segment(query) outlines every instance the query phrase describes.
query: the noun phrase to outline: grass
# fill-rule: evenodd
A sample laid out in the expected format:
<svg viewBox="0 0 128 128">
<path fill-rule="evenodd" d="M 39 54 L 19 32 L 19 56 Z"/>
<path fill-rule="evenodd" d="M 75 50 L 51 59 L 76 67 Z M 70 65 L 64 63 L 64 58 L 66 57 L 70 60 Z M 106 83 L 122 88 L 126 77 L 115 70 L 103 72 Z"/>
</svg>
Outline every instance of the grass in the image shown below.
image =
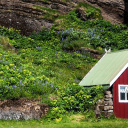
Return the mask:
<svg viewBox="0 0 128 128">
<path fill-rule="evenodd" d="M 33 6 L 37 8 L 35 9 L 40 9 L 44 11 L 46 11 L 50 13 L 60 13 L 56 10 L 54 10 L 49 8 L 38 6 Z"/>
<path fill-rule="evenodd" d="M 81 87 L 77 85 L 80 81 L 98 60 L 92 55 L 86 51 L 82 51 L 81 47 L 90 48 L 93 50 L 98 50 L 99 54 L 104 54 L 103 48 L 112 48 L 112 50 L 117 50 L 121 49 L 128 48 L 128 30 L 126 26 L 120 25 L 113 25 L 109 22 L 103 21 L 105 20 L 100 20 L 101 16 L 99 9 L 94 9 L 93 7 L 86 4 L 81 4 L 77 7 L 83 7 L 87 8 L 88 17 L 89 15 L 95 18 L 87 21 L 82 21 L 77 15 L 75 9 L 68 14 L 60 17 L 56 19 L 55 25 L 49 30 L 44 29 L 37 34 L 35 33 L 28 37 L 22 36 L 16 31 L 10 28 L 0 27 L 0 69 L 0 95 L 1 99 L 38 98 L 40 98 L 42 102 L 49 103 L 49 105 L 53 115 L 48 114 L 47 121 L 43 120 L 19 121 L 0 121 L 0 127 L 12 127 L 17 128 L 42 127 L 46 128 L 53 127 L 69 128 L 94 127 L 127 127 L 128 121 L 126 120 L 114 119 L 116 120 L 100 120 L 88 119 L 88 121 L 80 122 L 71 122 L 67 119 L 66 121 L 58 122 L 52 121 L 56 119 L 61 117 L 65 115 L 65 111 L 68 113 L 74 112 L 71 106 L 80 108 L 76 110 L 83 111 L 83 105 L 84 106 L 88 105 L 84 110 L 88 108 L 93 108 L 96 101 L 100 97 L 87 97 L 91 95 L 82 91 L 83 87 L 80 91 L 76 88 Z M 46 12 L 50 12 L 45 16 L 48 18 L 53 19 L 52 15 L 55 11 L 44 8 L 39 8 Z M 49 95 L 57 97 L 56 103 L 51 105 L 49 99 Z M 101 94 L 95 89 L 94 89 L 92 95 Z M 75 96 L 74 92 L 78 93 L 79 99 L 74 97 Z M 64 101 L 64 95 L 66 98 Z M 88 92 L 90 90 L 85 90 Z M 72 90 L 76 89 L 76 91 Z M 82 98 L 83 96 L 84 100 Z"/>
<path fill-rule="evenodd" d="M 0 81 L 2 85 L 9 89 L 13 87 L 22 88 L 21 86 L 25 85 L 25 86 L 28 92 L 28 87 L 33 88 L 31 91 L 36 87 L 32 87 L 35 82 L 35 86 L 42 85 L 44 85 L 44 83 L 45 82 L 49 82 L 49 84 L 53 83 L 53 85 L 57 87 L 61 86 L 67 86 L 70 84 L 74 83 L 78 83 L 92 66 L 95 62 L 92 57 L 89 54 L 88 57 L 84 58 L 79 53 L 73 52 L 64 52 L 57 44 L 61 41 L 55 38 L 57 37 L 52 37 L 52 40 L 41 41 L 44 39 L 34 39 L 27 37 L 19 36 L 19 34 L 17 39 L 17 37 L 12 40 L 3 36 L 0 41 L 0 65 L 3 69 L 0 69 L 1 76 Z M 9 50 L 14 47 L 18 47 L 17 51 L 12 52 Z M 12 98 L 13 94 L 10 93 L 12 92 L 8 92 L 8 97 L 5 92 L 5 94 L 8 98 Z M 17 93 L 17 98 L 20 98 L 20 96 L 24 97 L 24 95 L 18 92 Z M 31 96 L 37 97 L 39 96 L 35 96 L 44 92 L 38 92 Z M 27 91 L 26 94 L 25 94 L 27 98 L 31 98 Z M 40 84 L 38 81 L 39 79 L 43 79 L 45 78 L 44 82 L 43 81 L 42 80 Z M 47 39 L 47 36 L 45 35 L 45 39 Z M 35 37 L 40 37 L 40 36 L 39 35 Z M 43 38 L 43 36 L 41 36 L 41 38 Z M 90 63 L 89 67 L 88 63 Z M 8 87 L 5 85 L 9 85 Z M 32 42 L 33 46 L 31 44 Z M 44 33 L 46 34 L 47 32 Z M 14 33 L 13 34 L 16 36 Z"/>
<path fill-rule="evenodd" d="M 39 10 L 43 13 L 45 14 L 41 17 L 44 18 L 45 20 L 49 20 L 53 22 L 54 22 L 56 18 L 60 15 L 58 11 L 53 9 L 48 8 L 40 6 L 36 6 L 38 5 L 32 7 L 34 7 L 34 8 Z"/>
<path fill-rule="evenodd" d="M 59 16 L 55 21 L 56 30 L 62 30 L 66 28 L 66 29 L 70 28 L 74 28 L 78 30 L 86 31 L 87 28 L 91 27 L 91 20 L 93 23 L 93 20 L 99 20 L 103 19 L 102 14 L 101 16 L 101 12 L 99 8 L 96 8 L 86 3 L 84 3 L 80 2 L 76 7 L 76 8 L 68 13 L 68 15 Z M 79 17 L 78 19 L 78 15 L 76 11 L 78 7 L 82 7 L 88 19 L 88 20 L 84 22 L 85 21 L 82 21 Z"/>
<path fill-rule="evenodd" d="M 36 121 L 38 120 L 24 121 L 0 121 L 0 128 L 35 128 L 33 127 L 40 128 L 127 128 L 128 126 L 128 120 L 124 119 L 110 119 L 112 120 L 102 119 L 104 120 L 100 120 L 97 122 L 94 121 L 94 122 L 90 120 L 90 121 L 81 122 L 77 122 L 61 123 L 62 122 L 58 123 L 49 123 L 45 124 L 42 120 Z"/>
</svg>

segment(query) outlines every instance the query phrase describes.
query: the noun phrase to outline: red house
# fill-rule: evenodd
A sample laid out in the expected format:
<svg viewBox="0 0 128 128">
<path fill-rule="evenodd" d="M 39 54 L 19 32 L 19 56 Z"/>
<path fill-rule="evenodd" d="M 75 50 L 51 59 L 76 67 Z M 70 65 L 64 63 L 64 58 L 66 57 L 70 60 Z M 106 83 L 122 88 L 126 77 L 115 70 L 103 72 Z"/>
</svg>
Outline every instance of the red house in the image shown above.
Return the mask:
<svg viewBox="0 0 128 128">
<path fill-rule="evenodd" d="M 113 99 L 112 97 L 113 103 L 113 108 L 115 116 L 119 118 L 127 118 L 128 120 L 128 50 L 119 50 L 121 51 L 114 52 L 110 52 L 105 54 L 99 61 L 87 74 L 79 84 L 81 86 L 89 86 L 102 85 L 104 88 L 105 86 L 107 90 L 110 90 L 113 95 Z"/>
</svg>

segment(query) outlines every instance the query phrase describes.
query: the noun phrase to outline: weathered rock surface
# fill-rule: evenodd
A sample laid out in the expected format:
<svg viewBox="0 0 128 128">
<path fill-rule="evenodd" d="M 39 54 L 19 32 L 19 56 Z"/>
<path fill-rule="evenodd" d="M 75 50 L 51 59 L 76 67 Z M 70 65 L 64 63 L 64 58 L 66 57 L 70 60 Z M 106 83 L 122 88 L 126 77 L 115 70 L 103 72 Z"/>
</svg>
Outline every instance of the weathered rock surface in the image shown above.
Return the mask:
<svg viewBox="0 0 128 128">
<path fill-rule="evenodd" d="M 52 24 L 49 22 L 47 22 L 40 17 L 44 14 L 39 10 L 34 9 L 36 8 L 32 8 L 33 6 L 33 4 L 23 2 L 19 0 L 1 0 L 0 3 L 0 25 L 3 26 L 8 27 L 12 27 L 16 29 L 21 30 L 22 33 L 28 35 L 34 30 L 36 31 L 40 31 L 42 29 L 42 25 L 47 25 L 45 26 L 50 27 Z"/>
<path fill-rule="evenodd" d="M 105 11 L 106 11 L 107 14 L 112 16 L 117 19 L 118 19 L 119 24 L 120 23 L 124 23 L 128 24 L 128 1 L 126 0 L 84 0 L 93 4 L 96 4 L 100 7 Z"/>
<path fill-rule="evenodd" d="M 95 6 L 96 4 L 99 8 L 100 6 L 106 13 L 105 17 L 113 17 L 113 19 L 108 18 L 110 21 L 114 20 L 114 22 L 112 23 L 124 23 L 124 22 L 128 24 L 128 1 L 126 0 L 68 0 L 65 2 L 62 0 L 16 0 L 0 0 L 0 25 L 3 26 L 8 27 L 12 27 L 16 29 L 21 30 L 21 33 L 25 35 L 29 35 L 30 34 L 34 31 L 39 32 L 41 29 L 42 31 L 42 26 L 43 26 L 50 29 L 53 24 L 54 20 L 55 19 L 60 15 L 66 14 L 70 11 L 76 7 L 79 2 L 87 2 Z M 86 14 L 82 8 L 79 8 L 77 11 L 79 15 L 82 20 L 86 20 Z M 52 9 L 53 11 L 53 12 L 51 11 Z M 114 18 L 116 19 L 115 21 Z M 55 10 L 55 14 L 54 12 Z"/>
<path fill-rule="evenodd" d="M 60 14 L 65 14 L 72 10 L 73 6 L 74 5 L 68 2 L 62 2 L 62 0 L 52 0 L 48 1 L 38 0 L 0 0 L 0 25 L 3 26 L 8 27 L 12 27 L 16 29 L 21 30 L 21 33 L 27 35 L 31 34 L 33 31 L 40 32 L 38 31 L 42 30 L 42 26 L 44 26 L 47 28 L 51 28 L 51 27 L 53 24 L 53 18 L 50 19 L 50 16 L 44 16 L 47 15 L 49 13 L 46 8 L 55 10 L 59 12 L 57 15 L 57 13 L 53 13 L 50 15 L 56 18 L 60 12 Z M 40 8 L 41 7 L 43 8 Z"/>
<path fill-rule="evenodd" d="M 84 8 L 80 7 L 81 8 L 77 8 L 76 11 L 78 15 L 78 16 L 81 20 L 86 21 L 87 20 L 87 16 Z"/>
<path fill-rule="evenodd" d="M 22 99 L 18 100 L 10 100 L 0 101 L 0 119 L 5 120 L 13 120 L 11 119 L 19 120 L 26 119 L 24 120 L 33 119 L 39 119 L 44 116 L 48 114 L 49 107 L 48 105 L 44 103 L 40 103 L 33 101 Z"/>
</svg>

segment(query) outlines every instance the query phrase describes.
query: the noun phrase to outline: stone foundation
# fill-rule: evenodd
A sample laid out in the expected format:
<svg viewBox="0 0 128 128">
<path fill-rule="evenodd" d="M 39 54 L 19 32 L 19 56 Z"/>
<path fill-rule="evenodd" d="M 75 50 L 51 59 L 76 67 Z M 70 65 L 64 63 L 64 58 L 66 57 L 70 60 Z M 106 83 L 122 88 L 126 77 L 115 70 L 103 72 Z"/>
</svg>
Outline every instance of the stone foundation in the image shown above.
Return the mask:
<svg viewBox="0 0 128 128">
<path fill-rule="evenodd" d="M 105 96 L 103 100 L 99 100 L 95 109 L 95 116 L 98 117 L 102 114 L 106 117 L 108 117 L 114 114 L 113 100 L 113 96 L 111 92 L 112 91 L 106 91 L 105 94 Z"/>
</svg>

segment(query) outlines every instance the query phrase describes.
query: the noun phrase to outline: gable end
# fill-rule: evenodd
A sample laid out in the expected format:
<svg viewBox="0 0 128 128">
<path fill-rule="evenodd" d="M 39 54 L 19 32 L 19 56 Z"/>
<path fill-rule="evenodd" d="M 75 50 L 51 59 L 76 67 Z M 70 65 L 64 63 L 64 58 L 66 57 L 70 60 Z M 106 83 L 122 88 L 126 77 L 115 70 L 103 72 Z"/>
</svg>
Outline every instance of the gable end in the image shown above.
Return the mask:
<svg viewBox="0 0 128 128">
<path fill-rule="evenodd" d="M 128 67 L 128 62 L 122 69 L 110 83 L 110 85 L 111 87 L 114 83 L 121 75 Z"/>
</svg>

